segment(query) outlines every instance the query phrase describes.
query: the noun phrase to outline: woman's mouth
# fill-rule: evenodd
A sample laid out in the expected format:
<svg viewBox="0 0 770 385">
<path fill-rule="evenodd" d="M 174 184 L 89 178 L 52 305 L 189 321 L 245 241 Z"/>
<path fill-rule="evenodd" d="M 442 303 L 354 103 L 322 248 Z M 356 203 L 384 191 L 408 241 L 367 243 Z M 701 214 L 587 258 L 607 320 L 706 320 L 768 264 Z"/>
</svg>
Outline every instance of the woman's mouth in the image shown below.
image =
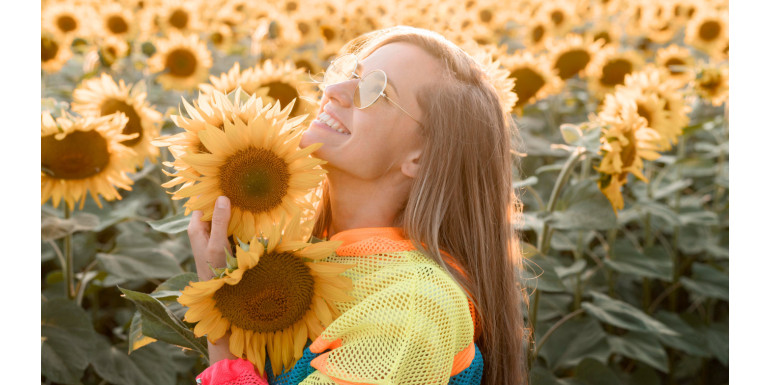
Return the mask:
<svg viewBox="0 0 770 385">
<path fill-rule="evenodd" d="M 326 112 L 321 112 L 316 118 L 313 122 L 319 122 L 337 132 L 346 135 L 351 135 L 351 133 L 338 121 Z"/>
</svg>

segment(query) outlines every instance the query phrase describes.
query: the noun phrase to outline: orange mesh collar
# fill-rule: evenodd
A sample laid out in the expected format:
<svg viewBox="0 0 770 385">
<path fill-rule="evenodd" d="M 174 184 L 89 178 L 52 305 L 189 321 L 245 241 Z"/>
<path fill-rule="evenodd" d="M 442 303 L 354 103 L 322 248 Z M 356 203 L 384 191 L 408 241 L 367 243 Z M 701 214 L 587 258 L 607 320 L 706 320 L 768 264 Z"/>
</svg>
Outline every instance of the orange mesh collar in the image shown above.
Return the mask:
<svg viewBox="0 0 770 385">
<path fill-rule="evenodd" d="M 330 241 L 340 240 L 343 241 L 342 246 L 347 246 L 350 244 L 372 237 L 382 237 L 394 240 L 405 240 L 403 229 L 398 227 L 370 227 L 368 228 L 361 228 L 345 230 L 337 233 L 330 238 Z"/>
</svg>

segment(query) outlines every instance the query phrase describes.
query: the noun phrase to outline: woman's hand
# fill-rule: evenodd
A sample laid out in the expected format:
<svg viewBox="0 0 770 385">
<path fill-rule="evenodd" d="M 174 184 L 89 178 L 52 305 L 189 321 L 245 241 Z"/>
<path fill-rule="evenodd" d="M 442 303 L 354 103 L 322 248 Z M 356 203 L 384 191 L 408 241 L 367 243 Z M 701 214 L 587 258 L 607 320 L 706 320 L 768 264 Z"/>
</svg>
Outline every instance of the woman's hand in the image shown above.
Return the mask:
<svg viewBox="0 0 770 385">
<path fill-rule="evenodd" d="M 227 230 L 231 214 L 229 198 L 220 195 L 216 202 L 211 222 L 201 222 L 202 212 L 197 210 L 193 212 L 188 228 L 188 232 L 200 282 L 213 278 L 213 273 L 210 267 L 221 268 L 226 266 L 225 248 L 232 251 L 231 247 L 227 238 Z M 223 359 L 235 359 L 236 357 L 229 352 L 229 340 L 230 332 L 214 343 L 208 342 L 210 366 Z"/>
<path fill-rule="evenodd" d="M 222 268 L 226 266 L 226 262 L 225 249 L 232 251 L 231 246 L 227 238 L 227 230 L 231 214 L 230 203 L 229 199 L 224 196 L 219 196 L 216 202 L 211 223 L 199 220 L 202 216 L 202 212 L 197 210 L 192 213 L 191 221 L 188 226 L 188 233 L 199 279 L 201 281 L 210 280 L 213 276 L 210 266 L 216 268 Z"/>
</svg>

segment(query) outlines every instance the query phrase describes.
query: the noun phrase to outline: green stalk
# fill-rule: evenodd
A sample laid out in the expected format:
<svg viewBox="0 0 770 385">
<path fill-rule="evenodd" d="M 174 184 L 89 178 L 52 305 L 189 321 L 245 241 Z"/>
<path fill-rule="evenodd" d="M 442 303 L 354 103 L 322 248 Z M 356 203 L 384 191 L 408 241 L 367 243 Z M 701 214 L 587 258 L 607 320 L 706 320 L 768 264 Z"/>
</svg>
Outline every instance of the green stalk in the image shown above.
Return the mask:
<svg viewBox="0 0 770 385">
<path fill-rule="evenodd" d="M 609 259 L 614 259 L 615 255 L 615 241 L 617 236 L 618 228 L 613 228 L 608 231 L 607 240 L 608 248 L 607 255 Z M 615 291 L 615 275 L 612 269 L 608 269 L 608 295 L 612 298 L 616 298 Z"/>
<path fill-rule="evenodd" d="M 73 282 L 74 277 L 73 266 L 73 260 L 71 242 L 72 234 L 68 233 L 64 239 L 64 248 L 65 264 L 64 268 L 65 278 L 66 292 L 69 299 L 75 299 L 75 292 Z M 65 202 L 63 206 L 64 215 L 65 219 L 69 219 L 71 216 L 71 211 L 67 202 Z"/>
<path fill-rule="evenodd" d="M 569 176 L 582 155 L 583 155 L 588 151 L 584 148 L 580 148 L 572 153 L 561 170 L 558 176 L 547 205 L 546 208 L 546 213 L 551 213 L 554 209 L 559 195 L 569 180 Z M 546 222 L 543 227 L 539 240 L 538 248 L 543 255 L 547 254 L 550 244 L 550 228 Z"/>
<path fill-rule="evenodd" d="M 582 278 L 581 274 L 576 274 L 576 283 L 574 296 L 573 309 L 576 311 L 581 308 L 582 296 Z M 575 262 L 583 258 L 585 230 L 579 230 L 575 255 Z M 588 178 L 591 162 L 591 157 L 586 155 L 581 164 L 581 170 L 579 178 L 581 181 Z"/>
<path fill-rule="evenodd" d="M 680 226 L 675 224 L 672 239 L 673 269 L 674 275 L 672 284 L 678 284 L 681 274 L 680 269 L 681 262 L 680 259 L 680 253 L 678 249 L 678 246 L 680 234 Z M 677 162 L 685 158 L 685 137 L 684 135 L 680 137 L 677 149 Z M 677 303 L 678 286 L 677 288 L 673 290 L 669 299 L 669 310 L 676 313 Z M 674 211 L 679 214 L 681 197 L 681 190 L 678 190 L 675 195 Z M 682 176 L 681 167 L 677 168 L 677 179 L 681 179 Z"/>
</svg>

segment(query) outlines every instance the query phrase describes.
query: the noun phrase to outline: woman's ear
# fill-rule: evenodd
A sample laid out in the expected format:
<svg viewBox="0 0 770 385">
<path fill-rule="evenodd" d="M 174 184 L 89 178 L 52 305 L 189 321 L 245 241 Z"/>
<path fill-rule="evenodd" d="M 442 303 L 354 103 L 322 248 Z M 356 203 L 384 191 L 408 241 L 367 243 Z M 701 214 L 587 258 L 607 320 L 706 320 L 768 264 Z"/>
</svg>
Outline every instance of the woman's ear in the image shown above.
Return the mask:
<svg viewBox="0 0 770 385">
<path fill-rule="evenodd" d="M 419 162 L 422 151 L 422 149 L 418 149 L 411 152 L 407 155 L 405 161 L 401 165 L 401 170 L 404 175 L 411 178 L 415 178 L 419 170 Z"/>
</svg>

